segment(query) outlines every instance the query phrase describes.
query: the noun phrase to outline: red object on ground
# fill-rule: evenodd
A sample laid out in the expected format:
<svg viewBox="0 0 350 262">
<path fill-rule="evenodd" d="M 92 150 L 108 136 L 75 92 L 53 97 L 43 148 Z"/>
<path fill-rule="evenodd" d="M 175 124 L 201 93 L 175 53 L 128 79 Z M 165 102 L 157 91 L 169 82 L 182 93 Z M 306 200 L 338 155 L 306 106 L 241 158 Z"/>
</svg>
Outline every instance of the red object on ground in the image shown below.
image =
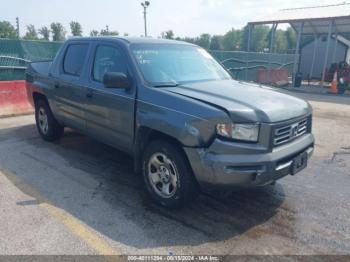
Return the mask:
<svg viewBox="0 0 350 262">
<path fill-rule="evenodd" d="M 338 77 L 337 76 L 337 72 L 334 73 L 333 82 L 332 80 L 331 85 L 330 92 L 335 94 L 338 93 L 337 86 L 338 80 L 337 82 Z"/>
<path fill-rule="evenodd" d="M 31 113 L 34 111 L 33 108 L 29 102 L 27 97 L 26 86 L 26 81 L 22 80 L 18 80 L 14 81 L 0 81 L 0 117 L 18 115 Z"/>
<path fill-rule="evenodd" d="M 279 82 L 284 81 L 288 82 L 288 69 L 284 68 L 279 68 L 281 69 L 269 69 L 271 70 L 265 69 L 261 69 L 257 70 L 257 82 L 263 84 L 275 84 Z"/>
</svg>

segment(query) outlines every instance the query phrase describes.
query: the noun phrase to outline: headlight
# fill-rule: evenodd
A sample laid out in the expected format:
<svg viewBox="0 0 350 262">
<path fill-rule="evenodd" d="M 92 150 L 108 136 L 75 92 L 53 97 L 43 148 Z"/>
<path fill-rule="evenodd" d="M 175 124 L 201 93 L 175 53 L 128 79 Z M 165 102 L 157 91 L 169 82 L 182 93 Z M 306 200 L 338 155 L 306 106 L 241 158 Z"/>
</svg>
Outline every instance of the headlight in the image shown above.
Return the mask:
<svg viewBox="0 0 350 262">
<path fill-rule="evenodd" d="M 232 124 L 218 124 L 216 128 L 217 132 L 218 135 L 223 137 L 232 139 L 245 141 L 256 142 L 258 141 L 259 129 L 259 125 L 257 124 L 234 124 L 230 123 Z"/>
</svg>

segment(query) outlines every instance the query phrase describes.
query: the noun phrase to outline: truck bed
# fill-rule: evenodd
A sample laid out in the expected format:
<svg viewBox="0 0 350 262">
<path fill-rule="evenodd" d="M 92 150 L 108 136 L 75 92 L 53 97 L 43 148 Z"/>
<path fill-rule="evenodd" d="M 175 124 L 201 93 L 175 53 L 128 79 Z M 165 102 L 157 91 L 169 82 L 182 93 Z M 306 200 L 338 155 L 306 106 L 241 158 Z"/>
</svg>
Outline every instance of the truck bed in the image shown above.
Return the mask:
<svg viewBox="0 0 350 262">
<path fill-rule="evenodd" d="M 50 68 L 52 63 L 52 60 L 49 61 L 48 60 L 44 61 L 32 62 L 27 65 L 26 76 L 26 88 L 27 96 L 28 100 L 32 106 L 34 106 L 33 95 L 34 91 L 35 92 L 41 93 L 41 90 L 40 90 L 32 83 L 37 82 L 43 82 L 41 81 L 47 82 L 46 81 L 49 77 Z"/>
<path fill-rule="evenodd" d="M 52 60 L 47 61 L 47 60 L 45 61 L 33 62 L 29 63 L 28 68 L 27 70 L 32 74 L 37 74 L 40 76 L 44 76 L 42 77 L 48 76 L 49 72 L 52 62 Z"/>
</svg>

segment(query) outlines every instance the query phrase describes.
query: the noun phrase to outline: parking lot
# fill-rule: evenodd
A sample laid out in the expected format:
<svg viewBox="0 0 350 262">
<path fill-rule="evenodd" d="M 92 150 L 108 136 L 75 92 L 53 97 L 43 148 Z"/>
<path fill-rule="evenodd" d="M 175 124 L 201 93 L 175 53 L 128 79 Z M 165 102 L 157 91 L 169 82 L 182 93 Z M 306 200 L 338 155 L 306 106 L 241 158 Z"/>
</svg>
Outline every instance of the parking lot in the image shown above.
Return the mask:
<svg viewBox="0 0 350 262">
<path fill-rule="evenodd" d="M 144 191 L 141 177 L 133 173 L 132 159 L 116 150 L 68 129 L 64 137 L 59 143 L 48 143 L 39 138 L 32 115 L 0 119 L 0 254 L 180 254 L 211 254 L 216 255 L 239 254 L 350 254 L 350 97 L 296 94 L 310 101 L 314 109 L 313 131 L 316 137 L 316 149 L 307 169 L 293 177 L 288 176 L 269 187 L 224 195 L 202 195 L 190 206 L 180 210 L 167 210 L 152 203 Z"/>
</svg>

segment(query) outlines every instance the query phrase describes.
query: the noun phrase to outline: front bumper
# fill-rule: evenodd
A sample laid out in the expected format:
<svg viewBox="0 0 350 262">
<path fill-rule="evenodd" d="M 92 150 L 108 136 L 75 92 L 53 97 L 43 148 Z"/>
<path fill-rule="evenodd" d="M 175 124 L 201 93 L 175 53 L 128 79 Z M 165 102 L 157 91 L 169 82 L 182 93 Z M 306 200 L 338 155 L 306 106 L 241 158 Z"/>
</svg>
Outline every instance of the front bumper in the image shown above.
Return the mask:
<svg viewBox="0 0 350 262">
<path fill-rule="evenodd" d="M 309 133 L 290 143 L 275 148 L 271 151 L 264 152 L 260 147 L 254 150 L 254 145 L 250 145 L 249 150 L 243 148 L 239 150 L 240 145 L 227 142 L 216 139 L 209 148 L 184 148 L 196 178 L 202 188 L 215 187 L 227 187 L 229 188 L 262 186 L 273 182 L 291 173 L 291 168 L 293 163 L 293 159 L 300 154 L 306 152 L 310 159 L 314 148 L 314 136 Z"/>
</svg>

